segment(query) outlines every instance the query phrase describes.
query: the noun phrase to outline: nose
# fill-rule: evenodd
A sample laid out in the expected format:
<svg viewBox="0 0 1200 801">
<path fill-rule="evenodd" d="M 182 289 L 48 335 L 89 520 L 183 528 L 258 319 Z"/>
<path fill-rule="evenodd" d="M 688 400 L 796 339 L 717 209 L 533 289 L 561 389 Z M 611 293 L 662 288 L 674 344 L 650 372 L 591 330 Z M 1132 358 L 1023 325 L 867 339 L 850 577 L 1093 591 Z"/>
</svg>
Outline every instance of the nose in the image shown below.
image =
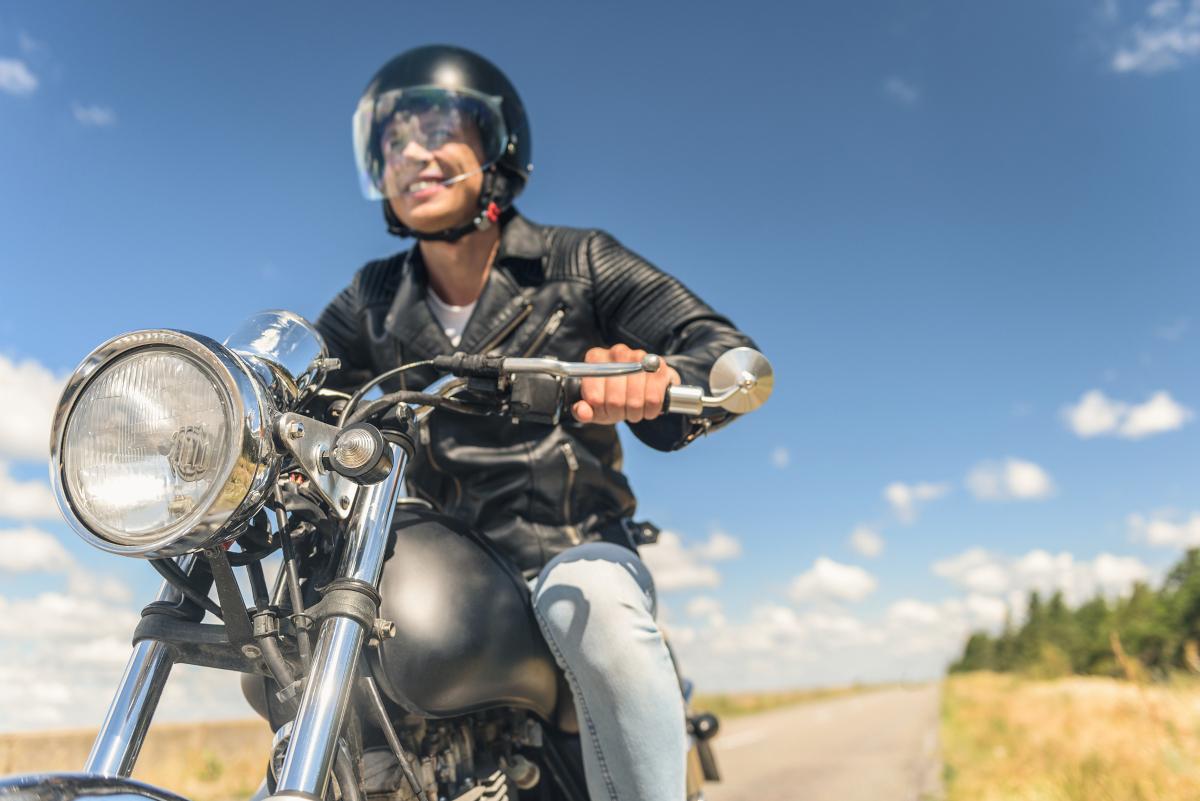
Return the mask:
<svg viewBox="0 0 1200 801">
<path fill-rule="evenodd" d="M 402 157 L 407 161 L 424 164 L 433 160 L 433 153 L 414 140 L 410 140 L 401 152 Z"/>
</svg>

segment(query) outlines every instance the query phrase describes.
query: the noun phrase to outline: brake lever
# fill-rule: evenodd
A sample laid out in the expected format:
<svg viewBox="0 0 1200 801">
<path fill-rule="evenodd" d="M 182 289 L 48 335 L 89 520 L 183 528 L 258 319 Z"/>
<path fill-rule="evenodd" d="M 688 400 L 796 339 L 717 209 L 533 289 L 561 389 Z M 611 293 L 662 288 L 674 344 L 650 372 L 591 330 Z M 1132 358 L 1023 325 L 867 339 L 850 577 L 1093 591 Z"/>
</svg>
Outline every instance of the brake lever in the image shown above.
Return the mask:
<svg viewBox="0 0 1200 801">
<path fill-rule="evenodd" d="M 638 362 L 591 363 L 581 362 L 566 362 L 551 358 L 507 358 L 503 360 L 501 371 L 512 374 L 537 373 L 564 378 L 604 377 L 633 374 L 642 372 L 653 373 L 658 371 L 662 363 L 661 357 L 655 354 L 648 354 Z"/>
</svg>

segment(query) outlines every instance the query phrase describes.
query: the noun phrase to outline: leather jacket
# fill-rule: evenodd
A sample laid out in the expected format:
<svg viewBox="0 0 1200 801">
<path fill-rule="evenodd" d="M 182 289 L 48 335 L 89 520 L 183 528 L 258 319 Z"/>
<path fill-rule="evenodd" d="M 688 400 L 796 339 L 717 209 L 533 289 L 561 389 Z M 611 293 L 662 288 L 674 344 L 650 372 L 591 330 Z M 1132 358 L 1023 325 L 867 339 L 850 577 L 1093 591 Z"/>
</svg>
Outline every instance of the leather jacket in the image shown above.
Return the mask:
<svg viewBox="0 0 1200 801">
<path fill-rule="evenodd" d="M 582 361 L 588 348 L 620 343 L 662 355 L 687 384 L 706 386 L 711 365 L 725 350 L 754 343 L 676 280 L 662 272 L 601 231 L 536 225 L 511 210 L 502 223 L 501 243 L 488 280 L 458 347 L 453 347 L 428 306 L 426 273 L 418 247 L 366 265 L 321 314 L 316 324 L 343 368 L 331 376 L 332 385 L 354 387 L 395 366 L 457 351 L 522 356 L 547 356 Z M 582 541 L 613 538 L 614 522 L 632 516 L 637 502 L 621 469 L 622 453 L 615 426 L 577 423 L 567 412 L 557 426 L 446 412 L 429 416 L 408 472 L 409 492 L 485 533 L 527 574 L 535 574 L 552 556 Z M 629 425 L 638 439 L 659 450 L 676 450 L 735 416 L 720 410 L 695 419 L 673 414 Z M 438 377 L 430 367 L 408 371 L 386 389 L 421 389 Z"/>
</svg>

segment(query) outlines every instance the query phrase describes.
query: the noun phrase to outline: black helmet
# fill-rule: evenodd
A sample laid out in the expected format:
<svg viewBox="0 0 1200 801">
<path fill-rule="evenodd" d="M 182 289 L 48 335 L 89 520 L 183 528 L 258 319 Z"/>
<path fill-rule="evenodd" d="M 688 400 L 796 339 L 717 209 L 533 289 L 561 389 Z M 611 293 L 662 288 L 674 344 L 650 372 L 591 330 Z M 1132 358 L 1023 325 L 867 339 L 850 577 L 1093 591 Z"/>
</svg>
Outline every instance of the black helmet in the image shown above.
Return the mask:
<svg viewBox="0 0 1200 801">
<path fill-rule="evenodd" d="M 354 118 L 354 143 L 363 193 L 370 199 L 381 199 L 389 231 L 396 235 L 450 241 L 496 222 L 525 186 L 532 168 L 532 148 L 529 126 L 523 104 L 509 80 L 494 64 L 469 50 L 447 45 L 429 45 L 406 51 L 385 64 L 371 80 L 360 99 Z M 478 127 L 484 147 L 484 179 L 477 216 L 466 225 L 431 234 L 418 232 L 405 227 L 392 211 L 384 178 L 388 159 L 383 133 L 402 114 L 426 114 L 433 110 L 443 115 L 466 116 Z M 446 179 L 448 184 L 470 176 L 462 175 Z M 422 134 L 417 127 L 417 133 L 429 139 L 437 136 L 436 132 Z"/>
</svg>

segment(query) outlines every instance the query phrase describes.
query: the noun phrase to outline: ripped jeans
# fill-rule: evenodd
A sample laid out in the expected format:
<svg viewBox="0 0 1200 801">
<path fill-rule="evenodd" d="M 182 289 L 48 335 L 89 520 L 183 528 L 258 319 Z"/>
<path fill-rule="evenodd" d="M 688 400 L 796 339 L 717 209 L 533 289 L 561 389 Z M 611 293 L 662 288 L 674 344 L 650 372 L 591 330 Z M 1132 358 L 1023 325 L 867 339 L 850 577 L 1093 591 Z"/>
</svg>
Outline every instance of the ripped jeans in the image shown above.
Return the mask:
<svg viewBox="0 0 1200 801">
<path fill-rule="evenodd" d="M 540 628 L 573 693 L 580 725 L 586 782 L 591 801 L 684 801 L 687 740 L 684 706 L 673 661 L 656 621 L 656 594 L 648 568 L 633 551 L 608 542 L 592 542 L 576 546 L 556 556 L 543 568 L 534 585 L 533 605 Z"/>
</svg>

